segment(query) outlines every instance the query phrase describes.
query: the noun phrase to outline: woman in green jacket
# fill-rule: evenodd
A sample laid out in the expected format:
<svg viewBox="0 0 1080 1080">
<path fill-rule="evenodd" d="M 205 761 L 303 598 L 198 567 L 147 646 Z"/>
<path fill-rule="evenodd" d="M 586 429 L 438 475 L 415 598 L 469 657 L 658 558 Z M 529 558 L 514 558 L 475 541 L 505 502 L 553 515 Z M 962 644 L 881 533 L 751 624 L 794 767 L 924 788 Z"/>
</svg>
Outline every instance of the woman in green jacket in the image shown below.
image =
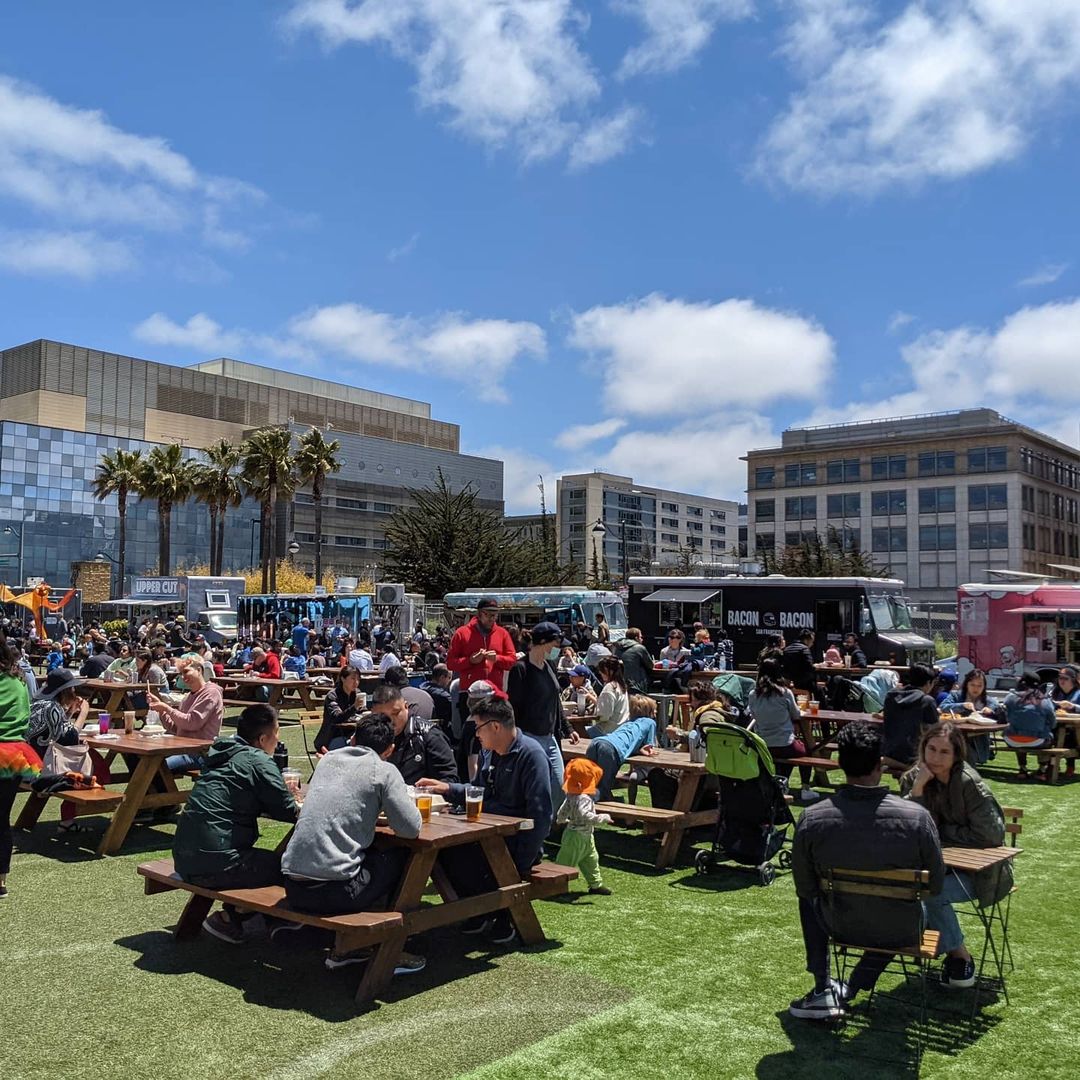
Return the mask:
<svg viewBox="0 0 1080 1080">
<path fill-rule="evenodd" d="M 31 782 L 40 775 L 42 764 L 38 754 L 25 741 L 29 723 L 30 707 L 28 688 L 20 670 L 18 654 L 5 642 L 0 644 L 0 898 L 7 897 L 7 881 L 12 853 L 11 813 L 20 785 L 24 782 Z"/>
<path fill-rule="evenodd" d="M 965 760 L 967 751 L 966 738 L 956 725 L 947 721 L 933 725 L 922 734 L 916 765 L 901 780 L 901 794 L 927 808 L 936 823 L 943 847 L 993 848 L 1004 844 L 1005 820 L 1000 806 L 976 770 Z M 966 901 L 986 908 L 1006 896 L 1013 885 L 1011 865 L 1006 863 L 978 875 L 954 870 L 948 873 L 941 893 L 926 900 L 928 926 L 940 932 L 940 951 L 946 955 L 941 985 L 957 989 L 975 984 L 975 964 L 964 943 L 963 933 L 951 904 Z"/>
</svg>

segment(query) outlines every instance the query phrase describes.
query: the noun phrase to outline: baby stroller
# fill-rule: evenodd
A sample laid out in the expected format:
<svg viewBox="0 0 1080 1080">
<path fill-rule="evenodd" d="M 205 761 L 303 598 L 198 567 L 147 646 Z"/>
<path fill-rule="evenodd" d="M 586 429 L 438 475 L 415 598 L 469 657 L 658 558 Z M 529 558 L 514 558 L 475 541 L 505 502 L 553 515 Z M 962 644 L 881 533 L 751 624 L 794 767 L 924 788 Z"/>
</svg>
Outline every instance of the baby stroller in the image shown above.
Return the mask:
<svg viewBox="0 0 1080 1080">
<path fill-rule="evenodd" d="M 772 757 L 763 740 L 752 731 L 733 724 L 702 724 L 701 730 L 705 740 L 707 772 L 717 776 L 719 781 L 719 810 L 716 833 L 710 850 L 700 850 L 695 857 L 696 872 L 704 874 L 712 870 L 718 861 L 732 861 L 757 868 L 761 886 L 769 885 L 775 878 L 775 869 L 770 860 L 776 855 L 780 868 L 790 866 L 789 853 L 781 850 L 793 819 L 785 800 L 786 782 L 776 776 Z"/>
</svg>

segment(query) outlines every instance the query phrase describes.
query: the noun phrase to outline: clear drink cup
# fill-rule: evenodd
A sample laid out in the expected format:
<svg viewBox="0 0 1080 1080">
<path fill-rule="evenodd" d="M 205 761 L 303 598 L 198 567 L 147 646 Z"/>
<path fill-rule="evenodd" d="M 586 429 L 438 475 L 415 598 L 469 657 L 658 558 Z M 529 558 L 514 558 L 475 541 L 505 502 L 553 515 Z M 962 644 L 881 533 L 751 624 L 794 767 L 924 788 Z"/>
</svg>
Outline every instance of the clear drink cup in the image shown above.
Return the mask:
<svg viewBox="0 0 1080 1080">
<path fill-rule="evenodd" d="M 417 790 L 415 796 L 416 805 L 421 817 L 422 822 L 426 823 L 430 822 L 432 810 L 432 792 L 425 790 Z"/>
<path fill-rule="evenodd" d="M 479 787 L 473 787 L 471 786 L 466 788 L 465 798 L 466 820 L 473 821 L 478 820 L 482 812 L 483 802 L 483 789 Z"/>
</svg>

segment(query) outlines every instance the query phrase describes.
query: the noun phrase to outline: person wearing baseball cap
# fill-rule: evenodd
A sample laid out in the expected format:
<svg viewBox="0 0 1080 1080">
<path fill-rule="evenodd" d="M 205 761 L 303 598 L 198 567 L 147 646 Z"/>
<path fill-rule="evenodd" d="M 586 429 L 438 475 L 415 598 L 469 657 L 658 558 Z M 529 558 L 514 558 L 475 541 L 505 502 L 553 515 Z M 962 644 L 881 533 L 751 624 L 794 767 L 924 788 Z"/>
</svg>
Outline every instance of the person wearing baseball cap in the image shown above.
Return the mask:
<svg viewBox="0 0 1080 1080">
<path fill-rule="evenodd" d="M 563 691 L 561 696 L 564 703 L 575 703 L 577 707 L 577 715 L 582 716 L 589 715 L 595 711 L 597 696 L 592 685 L 592 673 L 587 665 L 579 663 L 567 672 L 569 684 Z"/>
<path fill-rule="evenodd" d="M 493 597 L 481 597 L 477 603 L 477 614 L 453 633 L 446 659 L 446 666 L 458 675 L 459 681 L 458 707 L 462 722 L 462 733 L 455 753 L 461 781 L 467 782 L 475 767 L 475 758 L 479 751 L 475 735 L 475 723 L 469 715 L 468 691 L 476 680 L 487 680 L 497 687 L 503 686 L 506 674 L 516 663 L 516 650 L 508 632 L 498 624 L 498 603 Z"/>
<path fill-rule="evenodd" d="M 551 621 L 541 621 L 531 628 L 531 642 L 526 656 L 512 667 L 507 684 L 507 691 L 520 731 L 540 744 L 549 762 L 553 810 L 557 812 L 564 798 L 562 783 L 564 768 L 559 740 L 564 737 L 575 743 L 579 738 L 565 719 L 555 665 L 560 649 L 567 643 L 559 626 Z"/>
</svg>

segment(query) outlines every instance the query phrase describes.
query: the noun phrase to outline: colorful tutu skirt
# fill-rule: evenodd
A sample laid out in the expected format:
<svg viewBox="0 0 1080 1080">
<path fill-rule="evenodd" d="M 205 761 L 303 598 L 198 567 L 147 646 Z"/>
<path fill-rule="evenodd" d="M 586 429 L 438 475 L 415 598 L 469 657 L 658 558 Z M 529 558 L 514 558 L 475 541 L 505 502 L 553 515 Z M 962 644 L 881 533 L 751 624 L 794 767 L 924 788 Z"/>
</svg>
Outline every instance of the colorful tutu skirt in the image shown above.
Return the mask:
<svg viewBox="0 0 1080 1080">
<path fill-rule="evenodd" d="M 36 751 L 26 742 L 18 741 L 0 742 L 0 780 L 14 779 L 20 782 L 32 782 L 42 773 L 42 762 Z"/>
</svg>

